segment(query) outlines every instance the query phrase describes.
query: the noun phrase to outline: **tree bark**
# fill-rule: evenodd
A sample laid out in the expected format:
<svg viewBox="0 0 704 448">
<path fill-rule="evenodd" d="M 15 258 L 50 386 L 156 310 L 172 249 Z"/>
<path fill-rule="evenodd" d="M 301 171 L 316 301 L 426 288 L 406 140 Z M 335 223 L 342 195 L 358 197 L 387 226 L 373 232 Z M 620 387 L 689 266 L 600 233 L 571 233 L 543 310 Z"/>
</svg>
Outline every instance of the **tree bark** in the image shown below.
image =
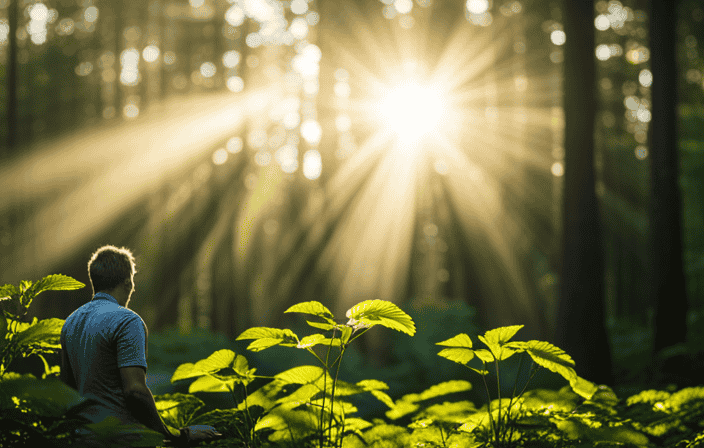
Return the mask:
<svg viewBox="0 0 704 448">
<path fill-rule="evenodd" d="M 651 196 L 650 213 L 651 285 L 654 307 L 654 351 L 685 341 L 687 333 L 687 311 L 688 305 L 683 262 L 682 243 L 682 202 L 678 183 L 679 173 L 677 122 L 677 93 L 676 34 L 678 1 L 669 2 L 651 1 L 650 28 L 650 49 L 653 80 L 651 88 L 653 119 L 650 129 L 651 151 Z"/>
<path fill-rule="evenodd" d="M 595 190 L 594 139 L 594 124 L 596 109 L 595 78 L 596 73 L 594 49 L 594 0 L 564 0 L 564 30 L 566 34 L 564 72 L 565 146 L 563 206 L 563 248 L 556 330 L 557 345 L 571 355 L 575 362 L 578 375 L 600 384 L 612 384 L 610 349 L 605 324 L 604 275 L 603 249 L 599 208 Z"/>
</svg>

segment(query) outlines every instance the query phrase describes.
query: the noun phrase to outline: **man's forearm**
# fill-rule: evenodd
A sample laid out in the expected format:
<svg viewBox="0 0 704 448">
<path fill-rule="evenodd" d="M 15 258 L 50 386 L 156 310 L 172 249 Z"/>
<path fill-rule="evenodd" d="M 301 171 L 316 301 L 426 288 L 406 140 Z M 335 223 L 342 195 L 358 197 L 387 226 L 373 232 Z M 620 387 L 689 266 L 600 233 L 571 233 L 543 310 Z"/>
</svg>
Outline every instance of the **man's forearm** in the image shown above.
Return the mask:
<svg viewBox="0 0 704 448">
<path fill-rule="evenodd" d="M 148 387 L 145 386 L 125 395 L 128 409 L 137 420 L 146 426 L 165 435 L 165 437 L 170 438 L 178 437 L 179 433 L 171 433 L 161 419 L 157 411 L 155 402 L 152 394 Z"/>
</svg>

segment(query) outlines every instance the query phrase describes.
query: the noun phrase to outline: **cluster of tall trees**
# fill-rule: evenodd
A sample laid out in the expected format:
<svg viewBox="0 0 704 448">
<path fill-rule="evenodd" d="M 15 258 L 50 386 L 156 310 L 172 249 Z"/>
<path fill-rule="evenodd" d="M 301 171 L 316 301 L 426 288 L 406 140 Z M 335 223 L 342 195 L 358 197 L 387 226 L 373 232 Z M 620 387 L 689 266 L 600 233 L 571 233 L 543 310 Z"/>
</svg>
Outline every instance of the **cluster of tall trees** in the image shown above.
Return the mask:
<svg viewBox="0 0 704 448">
<path fill-rule="evenodd" d="M 557 339 L 560 346 L 571 353 L 584 375 L 594 381 L 613 384 L 609 342 L 605 322 L 603 234 L 596 191 L 594 160 L 594 120 L 596 110 L 593 0 L 564 1 L 566 42 L 564 91 L 565 125 L 564 222 L 563 232 L 564 236 Z M 654 306 L 653 350 L 658 351 L 676 344 L 686 342 L 688 302 L 683 260 L 682 207 L 679 179 L 677 104 L 677 80 L 679 75 L 676 55 L 677 3 L 652 1 L 649 8 L 651 67 L 653 78 L 651 89 L 653 121 L 650 130 L 651 191 L 649 215 L 650 297 L 643 297 L 644 306 Z"/>
</svg>

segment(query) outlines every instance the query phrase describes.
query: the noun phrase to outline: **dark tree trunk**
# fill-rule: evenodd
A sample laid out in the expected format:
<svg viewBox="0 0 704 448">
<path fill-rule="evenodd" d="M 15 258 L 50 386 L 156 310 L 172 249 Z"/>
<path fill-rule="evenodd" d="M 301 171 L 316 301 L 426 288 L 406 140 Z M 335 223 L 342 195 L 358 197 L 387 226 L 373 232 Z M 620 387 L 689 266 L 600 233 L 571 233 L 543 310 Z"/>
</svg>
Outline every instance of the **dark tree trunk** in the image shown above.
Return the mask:
<svg viewBox="0 0 704 448">
<path fill-rule="evenodd" d="M 578 375 L 599 384 L 612 384 L 610 349 L 605 324 L 603 249 L 599 208 L 595 190 L 594 145 L 594 124 L 596 108 L 595 84 L 594 27 L 594 0 L 565 0 L 564 4 L 564 30 L 567 37 L 565 45 L 564 74 L 565 144 L 563 206 L 563 247 L 559 301 L 556 326 L 557 345 L 570 354 L 575 362 Z"/>
<path fill-rule="evenodd" d="M 686 312 L 688 308 L 682 250 L 682 223 L 681 196 L 678 183 L 679 171 L 677 131 L 677 83 L 676 48 L 677 2 L 651 1 L 650 28 L 651 64 L 653 76 L 652 91 L 653 120 L 651 127 L 651 170 L 652 182 L 650 214 L 651 256 L 652 260 L 651 285 L 654 303 L 654 340 L 653 349 L 657 351 L 686 340 L 687 330 Z"/>
</svg>

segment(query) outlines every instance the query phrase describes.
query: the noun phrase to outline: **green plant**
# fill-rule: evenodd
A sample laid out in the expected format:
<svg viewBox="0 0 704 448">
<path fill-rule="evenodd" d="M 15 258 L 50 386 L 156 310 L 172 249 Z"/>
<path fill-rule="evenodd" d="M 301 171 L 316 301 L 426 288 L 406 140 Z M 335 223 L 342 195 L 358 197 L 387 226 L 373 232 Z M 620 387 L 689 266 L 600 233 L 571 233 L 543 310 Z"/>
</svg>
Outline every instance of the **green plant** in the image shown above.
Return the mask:
<svg viewBox="0 0 704 448">
<path fill-rule="evenodd" d="M 57 274 L 47 276 L 36 282 L 22 280 L 18 286 L 7 284 L 0 288 L 0 304 L 2 305 L 3 317 L 0 321 L 0 379 L 4 376 L 13 359 L 19 356 L 26 357 L 32 355 L 38 355 L 44 363 L 45 369 L 44 378 L 48 375 L 55 374 L 60 370 L 59 366 L 50 367 L 43 355 L 55 352 L 60 349 L 60 332 L 65 320 L 54 318 L 45 319 L 38 321 L 36 317 L 30 323 L 20 322 L 26 314 L 34 298 L 43 291 L 52 290 L 74 290 L 82 288 L 86 285 L 66 275 Z"/>
<path fill-rule="evenodd" d="M 306 321 L 309 326 L 331 333 L 328 338 L 325 334 L 316 333 L 300 338 L 290 330 L 266 327 L 256 327 L 248 329 L 238 336 L 238 340 L 254 339 L 247 348 L 255 352 L 278 345 L 308 350 L 320 363 L 323 369 L 315 366 L 303 366 L 291 369 L 275 376 L 277 383 L 271 386 L 269 392 L 273 394 L 281 392 L 287 384 L 301 384 L 296 391 L 277 401 L 289 419 L 300 418 L 297 426 L 314 430 L 320 447 L 326 446 L 326 442 L 336 447 L 341 446 L 345 431 L 360 434 L 361 429 L 372 425 L 361 419 L 347 419 L 345 415 L 357 411 L 352 404 L 346 402 L 336 403 L 336 396 L 347 396 L 367 391 L 392 408 L 394 402 L 382 390 L 389 386 L 379 381 L 364 380 L 354 384 L 345 383 L 338 379 L 341 364 L 345 351 L 351 343 L 376 324 L 411 335 L 415 335 L 415 324 L 409 316 L 393 303 L 381 300 L 367 300 L 352 307 L 346 313 L 347 323 L 337 323 L 329 309 L 319 302 L 313 301 L 296 304 L 285 311 L 313 315 L 322 321 Z M 265 425 L 270 426 L 288 422 L 271 414 Z M 306 409 L 296 412 L 301 405 L 318 409 L 317 421 L 311 418 L 313 413 Z M 313 348 L 320 345 L 326 348 L 322 357 Z M 330 360 L 334 346 L 340 351 Z M 293 439 L 293 432 L 289 425 L 289 433 Z"/>
<path fill-rule="evenodd" d="M 463 333 L 436 344 L 447 347 L 441 350 L 438 355 L 452 361 L 465 366 L 482 377 L 487 395 L 487 411 L 474 414 L 471 419 L 463 424 L 460 429 L 470 432 L 484 425 L 484 421 L 488 417 L 491 442 L 495 448 L 509 447 L 513 444 L 516 428 L 515 423 L 520 414 L 522 398 L 528 384 L 541 366 L 562 376 L 568 380 L 573 391 L 585 399 L 590 399 L 597 390 L 597 386 L 576 374 L 574 362 L 569 355 L 559 348 L 545 341 L 511 341 L 511 339 L 524 325 L 516 325 L 493 329 L 478 338 L 488 349 L 474 349 L 470 337 Z M 526 352 L 532 360 L 530 377 L 517 396 L 518 377 L 515 382 L 512 395 L 507 398 L 501 396 L 500 371 L 499 363 L 518 353 L 523 354 L 519 361 L 523 362 Z M 497 399 L 492 401 L 486 379 L 488 373 L 487 364 L 493 364 L 497 383 Z M 467 365 L 476 356 L 482 363 L 482 368 L 478 369 Z"/>
<path fill-rule="evenodd" d="M 179 366 L 171 377 L 171 382 L 192 378 L 197 378 L 189 387 L 189 393 L 202 392 L 231 392 L 235 403 L 243 404 L 243 417 L 232 415 L 233 418 L 238 419 L 244 424 L 245 430 L 241 431 L 238 425 L 232 425 L 240 440 L 248 447 L 258 445 L 258 439 L 255 435 L 255 425 L 261 414 L 260 410 L 252 417 L 252 410 L 247 401 L 247 386 L 256 378 L 271 378 L 254 375 L 256 368 L 249 368 L 248 362 L 245 357 L 227 349 L 223 349 L 215 352 L 207 358 L 194 363 L 186 363 Z M 161 404 L 156 403 L 167 423 L 175 427 L 186 426 L 191 423 L 191 419 L 197 410 L 203 405 L 201 401 L 194 397 L 188 399 L 182 394 L 175 394 L 165 397 Z M 217 413 L 208 413 L 200 418 L 205 421 L 210 417 L 215 417 Z M 178 407 L 180 412 L 167 411 Z M 239 389 L 241 396 L 239 400 L 236 393 Z"/>
</svg>

